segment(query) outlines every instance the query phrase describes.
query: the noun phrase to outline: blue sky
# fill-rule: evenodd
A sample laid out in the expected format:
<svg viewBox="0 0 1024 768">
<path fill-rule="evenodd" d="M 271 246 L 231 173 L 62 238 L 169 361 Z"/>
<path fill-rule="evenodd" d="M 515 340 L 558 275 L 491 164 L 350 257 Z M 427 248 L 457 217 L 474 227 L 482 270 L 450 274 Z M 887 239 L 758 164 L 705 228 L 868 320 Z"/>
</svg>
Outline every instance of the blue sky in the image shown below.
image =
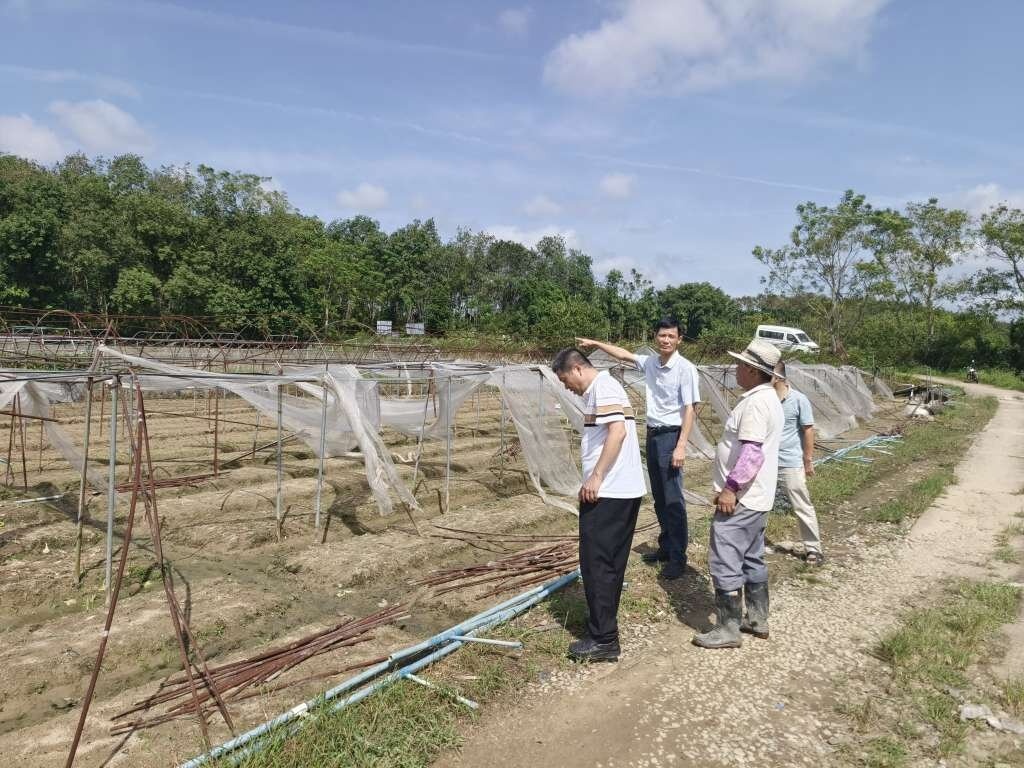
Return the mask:
<svg viewBox="0 0 1024 768">
<path fill-rule="evenodd" d="M 98 0 L 0 0 L 0 149 L 49 163 L 79 148 L 90 155 L 137 151 L 151 164 L 204 164 L 268 175 L 299 209 L 327 220 L 366 212 L 390 230 L 415 218 L 434 217 L 445 236 L 461 226 L 527 242 L 557 231 L 592 256 L 597 273 L 636 266 L 659 285 L 706 279 L 735 295 L 757 293 L 760 270 L 749 253 L 754 245 L 783 245 L 800 201 L 833 202 L 850 186 L 884 207 L 933 196 L 976 213 L 1003 199 L 1024 207 L 1020 28 L 1024 28 L 1024 2 L 988 0 L 565 0 L 526 3 L 461 0 L 350 2 L 169 2 Z"/>
</svg>

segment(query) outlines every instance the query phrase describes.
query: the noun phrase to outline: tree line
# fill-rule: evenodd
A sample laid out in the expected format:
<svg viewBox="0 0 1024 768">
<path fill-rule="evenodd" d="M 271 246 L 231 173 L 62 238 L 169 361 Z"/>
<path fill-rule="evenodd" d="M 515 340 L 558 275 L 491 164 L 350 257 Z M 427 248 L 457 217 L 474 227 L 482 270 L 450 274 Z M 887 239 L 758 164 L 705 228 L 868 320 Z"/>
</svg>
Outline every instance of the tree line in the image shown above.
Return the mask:
<svg viewBox="0 0 1024 768">
<path fill-rule="evenodd" d="M 182 315 L 200 318 L 211 329 L 255 335 L 280 333 L 333 338 L 371 330 L 378 319 L 425 323 L 429 332 L 558 342 L 579 334 L 639 342 L 657 318 L 668 313 L 681 318 L 684 334 L 714 349 L 748 338 L 757 322 L 789 322 L 821 336 L 834 352 L 865 364 L 917 361 L 949 368 L 973 357 L 985 365 L 1021 365 L 1024 302 L 1024 213 L 1000 205 L 974 222 L 962 211 L 942 209 L 934 199 L 899 211 L 873 209 L 862 196 L 849 191 L 835 207 L 801 204 L 790 244 L 775 248 L 755 247 L 753 256 L 768 268 L 764 295 L 734 299 L 709 283 L 687 283 L 656 289 L 642 273 L 613 271 L 597 280 L 590 257 L 558 237 L 544 237 L 532 248 L 465 228 L 443 240 L 432 219 L 416 220 L 389 233 L 365 215 L 328 222 L 302 214 L 258 175 L 220 171 L 207 166 L 150 168 L 136 155 L 91 159 L 77 153 L 48 168 L 11 155 L 0 155 L 0 306 L 62 309 L 106 315 Z M 990 256 L 987 268 L 968 275 L 958 265 L 980 250 Z M 951 307 L 969 297 L 972 309 L 953 311 Z"/>
</svg>

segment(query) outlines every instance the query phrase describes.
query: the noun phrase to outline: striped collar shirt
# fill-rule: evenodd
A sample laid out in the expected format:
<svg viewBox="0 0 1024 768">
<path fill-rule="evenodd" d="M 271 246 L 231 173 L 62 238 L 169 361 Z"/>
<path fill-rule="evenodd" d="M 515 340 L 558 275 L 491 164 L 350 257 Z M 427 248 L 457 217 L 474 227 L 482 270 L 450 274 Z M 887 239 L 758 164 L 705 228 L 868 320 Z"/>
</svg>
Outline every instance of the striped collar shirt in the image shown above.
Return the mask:
<svg viewBox="0 0 1024 768">
<path fill-rule="evenodd" d="M 616 461 L 608 471 L 599 488 L 599 498 L 637 498 L 645 495 L 646 490 L 637 434 L 634 410 L 623 387 L 606 371 L 601 371 L 583 394 L 584 408 L 584 427 L 581 448 L 582 467 L 584 480 L 590 476 L 598 462 L 608 436 L 608 425 L 615 422 L 625 422 L 626 437 Z"/>
</svg>

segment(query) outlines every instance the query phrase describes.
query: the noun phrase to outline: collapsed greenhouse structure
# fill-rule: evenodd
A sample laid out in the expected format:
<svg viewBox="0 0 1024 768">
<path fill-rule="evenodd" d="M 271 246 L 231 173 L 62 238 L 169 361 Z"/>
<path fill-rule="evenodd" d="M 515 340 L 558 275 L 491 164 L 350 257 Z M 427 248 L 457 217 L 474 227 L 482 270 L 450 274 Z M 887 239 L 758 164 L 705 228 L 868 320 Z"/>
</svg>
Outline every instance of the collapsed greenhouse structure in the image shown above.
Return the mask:
<svg viewBox="0 0 1024 768">
<path fill-rule="evenodd" d="M 18 579 L 53 546 L 62 553 L 48 573 L 70 586 L 61 593 L 79 609 L 74 590 L 92 587 L 104 600 L 85 609 L 103 639 L 95 664 L 68 679 L 69 705 L 59 724 L 38 708 L 25 707 L 26 733 L 52 726 L 59 752 L 83 736 L 97 755 L 119 737 L 172 724 L 162 737 L 182 756 L 245 729 L 273 702 L 288 701 L 287 684 L 316 692 L 318 684 L 288 674 L 303 661 L 331 653 L 361 673 L 337 692 L 343 702 L 385 679 L 416 678 L 398 659 L 415 662 L 474 640 L 473 634 L 540 598 L 549 583 L 563 583 L 577 568 L 570 524 L 581 480 L 576 435 L 583 427 L 580 403 L 542 362 L 445 359 L 439 353 L 406 359 L 331 360 L 329 355 L 280 355 L 253 363 L 253 355 L 204 354 L 201 345 L 157 345 L 105 338 L 73 354 L 88 365 L 59 371 L 13 366 L 0 370 L 0 412 L 9 419 L 0 541 L 15 545 L 5 556 L 9 579 Z M 812 400 L 823 450 L 840 450 L 892 395 L 885 383 L 854 368 L 790 363 L 789 381 Z M 166 659 L 131 678 L 130 694 L 103 685 L 103 655 L 109 636 L 116 655 L 130 644 L 114 612 L 120 592 L 129 605 L 162 581 L 178 659 Z M 246 596 L 230 594 L 251 553 L 262 564 L 287 561 L 267 579 L 260 573 L 260 598 L 269 601 L 289 578 L 338 597 L 334 621 L 292 599 L 274 628 L 246 640 L 242 623 L 225 631 L 234 645 L 209 649 L 209 625 L 220 610 L 245 617 Z M 376 611 L 357 597 L 361 587 L 377 578 L 434 590 L 420 607 L 426 615 L 484 616 L 417 652 L 356 659 L 349 647 L 373 638 L 387 650 L 415 638 L 415 621 L 403 637 L 393 627 L 417 611 L 404 599 L 376 601 Z M 733 366 L 699 365 L 702 405 L 688 448 L 697 466 L 712 457 L 718 433 L 738 395 Z M 11 618 L 26 643 L 47 626 L 31 611 L 15 599 Z M 593 361 L 622 380 L 639 407 L 643 400 L 643 379 L 597 354 Z M 688 470 L 688 499 L 693 507 L 710 505 L 700 469 Z M 341 576 L 363 553 L 376 550 L 367 533 L 392 547 L 364 570 Z M 172 723 L 189 718 L 203 731 L 183 744 Z M 523 599 L 473 614 L 497 594 L 523 591 Z M 130 526 L 136 507 L 150 527 L 133 546 Z M 112 700 L 100 719 L 85 717 L 94 696 Z M 130 584 L 134 559 L 151 564 L 147 577 Z M 506 555 L 468 566 L 480 548 Z M 190 558 L 216 574 L 190 576 Z M 232 747 L 251 745 L 270 730 L 257 730 Z M 440 569 L 424 577 L 423 565 L 432 561 L 453 566 Z M 220 665 L 270 643 L 278 648 Z M 447 625 L 439 619 L 422 623 L 425 633 Z M 296 629 L 316 627 L 316 632 L 294 641 Z M 473 529 L 456 527 L 462 515 L 473 522 Z M 10 722 L 1 733 L 18 734 L 20 725 Z M 343 521 L 344 529 L 329 533 L 331 520 Z M 50 616 L 70 623 L 67 609 Z M 454 587 L 465 588 L 464 597 L 449 596 Z M 295 724 L 298 713 L 275 724 Z M 219 607 L 202 610 L 207 597 Z"/>
</svg>

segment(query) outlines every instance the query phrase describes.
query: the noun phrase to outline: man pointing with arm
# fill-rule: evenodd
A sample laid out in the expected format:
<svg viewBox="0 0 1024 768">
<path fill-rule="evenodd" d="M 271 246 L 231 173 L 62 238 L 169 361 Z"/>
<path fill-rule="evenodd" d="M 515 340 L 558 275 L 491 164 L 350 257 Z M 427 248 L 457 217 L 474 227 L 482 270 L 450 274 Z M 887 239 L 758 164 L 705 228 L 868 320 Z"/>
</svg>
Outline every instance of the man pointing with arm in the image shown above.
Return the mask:
<svg viewBox="0 0 1024 768">
<path fill-rule="evenodd" d="M 664 579 L 677 579 L 684 573 L 687 559 L 688 531 L 683 485 L 686 447 L 695 417 L 694 406 L 700 401 L 697 368 L 677 352 L 680 341 L 679 322 L 672 318 L 665 318 L 658 322 L 654 334 L 658 355 L 638 355 L 616 345 L 584 338 L 575 339 L 579 347 L 596 347 L 623 363 L 634 365 L 645 376 L 647 430 L 645 448 L 648 474 L 660 529 L 657 552 L 643 556 L 645 563 L 665 562 L 661 574 Z"/>
</svg>

